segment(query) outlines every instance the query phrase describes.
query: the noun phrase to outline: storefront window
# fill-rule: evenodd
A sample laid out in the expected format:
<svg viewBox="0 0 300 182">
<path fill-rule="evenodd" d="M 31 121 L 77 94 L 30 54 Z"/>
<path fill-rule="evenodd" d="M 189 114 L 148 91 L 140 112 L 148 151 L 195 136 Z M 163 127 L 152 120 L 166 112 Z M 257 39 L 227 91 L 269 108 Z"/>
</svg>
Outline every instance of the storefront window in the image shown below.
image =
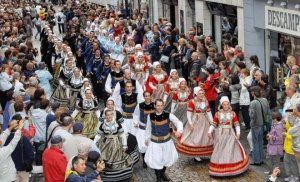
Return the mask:
<svg viewBox="0 0 300 182">
<path fill-rule="evenodd" d="M 296 63 L 299 67 L 300 65 L 300 38 L 296 38 L 288 35 L 281 34 L 280 37 L 279 42 L 279 46 L 278 48 L 279 52 L 279 56 L 282 62 L 286 63 L 286 60 L 288 56 L 294 56 L 296 59 Z"/>
</svg>

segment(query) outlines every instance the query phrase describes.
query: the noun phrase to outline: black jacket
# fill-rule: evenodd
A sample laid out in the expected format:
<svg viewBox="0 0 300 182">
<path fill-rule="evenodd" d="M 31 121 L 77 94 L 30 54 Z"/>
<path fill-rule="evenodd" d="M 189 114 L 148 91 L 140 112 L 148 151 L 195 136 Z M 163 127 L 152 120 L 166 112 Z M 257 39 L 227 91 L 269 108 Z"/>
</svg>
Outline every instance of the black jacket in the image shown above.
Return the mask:
<svg viewBox="0 0 300 182">
<path fill-rule="evenodd" d="M 22 147 L 23 149 L 23 160 L 25 161 L 29 161 L 32 163 L 34 160 L 34 155 L 33 148 L 28 138 L 24 136 L 22 136 L 15 149 L 12 153 L 11 156 L 13 160 L 17 171 L 24 171 L 24 169 L 22 167 Z M 10 143 L 14 136 L 14 132 L 11 132 L 6 141 L 4 146 L 6 146 Z M 22 146 L 23 143 L 23 148 Z"/>
</svg>

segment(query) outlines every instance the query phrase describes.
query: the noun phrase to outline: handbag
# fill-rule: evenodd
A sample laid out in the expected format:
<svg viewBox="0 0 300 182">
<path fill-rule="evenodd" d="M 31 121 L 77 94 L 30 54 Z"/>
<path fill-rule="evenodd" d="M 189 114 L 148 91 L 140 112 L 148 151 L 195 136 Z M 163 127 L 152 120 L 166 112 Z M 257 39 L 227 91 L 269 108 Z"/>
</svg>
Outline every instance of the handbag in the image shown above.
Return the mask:
<svg viewBox="0 0 300 182">
<path fill-rule="evenodd" d="M 28 160 L 25 160 L 24 162 L 24 155 L 23 157 L 24 153 L 23 155 L 24 151 L 23 136 L 21 138 L 21 153 L 22 165 L 22 169 L 26 171 L 27 172 L 31 172 L 33 169 L 32 162 Z"/>
<path fill-rule="evenodd" d="M 165 63 L 169 63 L 169 56 L 162 55 L 160 59 L 160 62 Z"/>
<path fill-rule="evenodd" d="M 51 138 L 53 133 L 58 126 L 59 126 L 61 125 L 57 125 L 56 128 L 55 126 L 51 133 L 47 141 L 47 142 L 42 141 L 41 140 L 40 145 L 37 150 L 37 153 L 42 154 L 45 150 L 47 147 L 47 145 Z"/>
</svg>

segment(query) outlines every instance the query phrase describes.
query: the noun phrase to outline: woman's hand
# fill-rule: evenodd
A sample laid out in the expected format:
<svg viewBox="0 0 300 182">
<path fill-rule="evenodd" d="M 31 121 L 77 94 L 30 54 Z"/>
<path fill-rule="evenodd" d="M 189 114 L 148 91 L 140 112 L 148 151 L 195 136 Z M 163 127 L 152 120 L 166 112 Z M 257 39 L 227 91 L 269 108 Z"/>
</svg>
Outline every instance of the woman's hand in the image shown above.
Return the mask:
<svg viewBox="0 0 300 182">
<path fill-rule="evenodd" d="M 126 152 L 127 148 L 123 148 L 123 152 Z"/>
<path fill-rule="evenodd" d="M 175 131 L 174 134 L 175 132 L 175 137 L 178 138 L 182 135 L 182 133 Z"/>
<path fill-rule="evenodd" d="M 213 139 L 214 138 L 212 134 L 213 133 L 208 133 L 208 137 L 211 139 Z"/>
<path fill-rule="evenodd" d="M 149 140 L 146 140 L 145 143 L 146 146 L 150 145 L 149 144 Z"/>
<path fill-rule="evenodd" d="M 190 130 L 193 131 L 194 129 L 194 124 L 190 124 Z"/>
<path fill-rule="evenodd" d="M 239 141 L 240 138 L 240 134 L 237 134 L 236 137 Z"/>
</svg>

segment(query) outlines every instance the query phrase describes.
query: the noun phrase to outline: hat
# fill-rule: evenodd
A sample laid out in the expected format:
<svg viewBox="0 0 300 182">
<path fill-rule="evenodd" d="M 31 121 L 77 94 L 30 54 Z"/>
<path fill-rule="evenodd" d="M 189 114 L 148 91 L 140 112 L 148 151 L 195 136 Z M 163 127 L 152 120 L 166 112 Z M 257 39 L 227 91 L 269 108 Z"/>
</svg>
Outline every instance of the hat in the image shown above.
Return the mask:
<svg viewBox="0 0 300 182">
<path fill-rule="evenodd" d="M 157 61 L 156 60 L 153 64 L 154 69 L 155 68 L 159 65 L 161 64 Z"/>
<path fill-rule="evenodd" d="M 91 23 L 91 26 L 95 26 L 95 23 Z"/>
<path fill-rule="evenodd" d="M 227 96 L 222 96 L 220 100 L 220 104 L 222 104 L 224 102 L 229 102 L 229 100 Z"/>
<path fill-rule="evenodd" d="M 14 78 L 12 79 L 17 79 L 20 75 L 20 73 L 18 72 L 14 72 L 12 76 Z"/>
<path fill-rule="evenodd" d="M 119 37 L 115 37 L 115 40 L 120 40 L 120 38 Z"/>
<path fill-rule="evenodd" d="M 21 95 L 24 96 L 25 94 L 25 90 L 21 89 L 17 90 L 14 90 L 13 96 L 11 97 L 16 98 Z"/>
<path fill-rule="evenodd" d="M 102 30 L 102 33 L 105 34 L 108 32 L 106 30 Z"/>
<path fill-rule="evenodd" d="M 26 56 L 26 54 L 22 52 L 18 53 L 18 56 Z"/>
<path fill-rule="evenodd" d="M 110 17 L 115 17 L 115 14 L 111 14 Z"/>
<path fill-rule="evenodd" d="M 133 40 L 133 39 L 130 35 L 128 38 L 127 36 L 127 40 Z"/>
<path fill-rule="evenodd" d="M 179 84 L 183 81 L 187 81 L 183 78 L 179 78 Z"/>
<path fill-rule="evenodd" d="M 23 100 L 24 105 L 25 104 L 30 104 L 28 103 L 32 100 L 30 100 L 30 96 L 26 95 L 24 95 Z"/>
<path fill-rule="evenodd" d="M 51 145 L 56 145 L 60 143 L 65 142 L 65 138 L 64 138 L 59 135 L 54 135 L 53 137 L 52 135 L 51 141 Z"/>
<path fill-rule="evenodd" d="M 175 69 L 171 69 L 170 73 L 170 77 L 172 73 L 175 72 L 179 72 Z"/>
<path fill-rule="evenodd" d="M 90 151 L 88 155 L 88 157 L 87 161 L 91 162 L 95 162 L 100 158 L 100 154 L 96 151 Z"/>
<path fill-rule="evenodd" d="M 135 49 L 139 48 L 142 49 L 142 48 L 141 44 L 136 44 L 135 47 Z"/>
<path fill-rule="evenodd" d="M 89 149 L 90 150 L 92 146 L 91 143 L 81 143 L 77 146 L 78 154 L 81 155 L 85 155 L 88 151 L 89 153 Z"/>
<path fill-rule="evenodd" d="M 59 108 L 61 104 L 59 103 L 61 102 L 53 102 L 51 105 L 52 110 L 54 111 L 58 108 Z"/>
<path fill-rule="evenodd" d="M 143 56 L 145 55 L 141 52 L 138 52 L 136 56 L 139 57 L 139 56 Z"/>
<path fill-rule="evenodd" d="M 84 78 L 83 81 L 84 82 L 89 82 L 89 79 L 88 78 Z"/>
<path fill-rule="evenodd" d="M 167 26 L 171 26 L 173 25 L 169 22 L 165 25 Z"/>
<path fill-rule="evenodd" d="M 73 125 L 73 132 L 78 132 L 83 130 L 83 123 L 79 122 L 75 122 Z"/>
<path fill-rule="evenodd" d="M 193 91 L 194 95 L 197 95 L 198 93 L 201 89 L 201 87 L 197 86 L 199 87 L 194 87 Z"/>
<path fill-rule="evenodd" d="M 294 65 L 293 64 L 292 69 L 298 69 L 300 67 L 298 65 Z"/>
</svg>

